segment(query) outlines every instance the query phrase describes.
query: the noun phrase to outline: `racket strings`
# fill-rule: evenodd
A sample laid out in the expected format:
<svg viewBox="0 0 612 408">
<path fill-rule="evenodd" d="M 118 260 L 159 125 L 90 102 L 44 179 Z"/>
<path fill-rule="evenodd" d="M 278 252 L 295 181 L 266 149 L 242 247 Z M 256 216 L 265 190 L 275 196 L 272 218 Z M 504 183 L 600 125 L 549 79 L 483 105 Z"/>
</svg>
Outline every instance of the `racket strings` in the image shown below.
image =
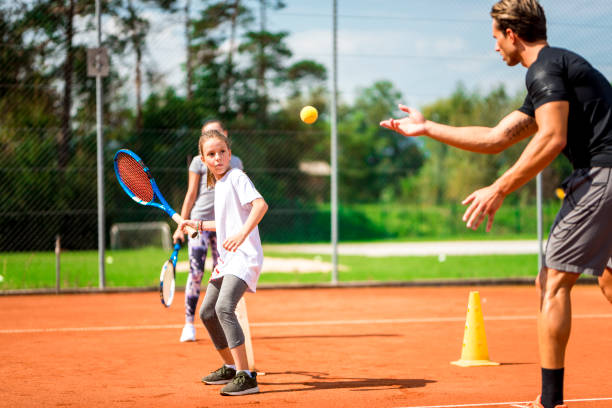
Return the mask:
<svg viewBox="0 0 612 408">
<path fill-rule="evenodd" d="M 126 187 L 139 199 L 146 202 L 151 202 L 154 198 L 154 193 L 150 183 L 148 176 L 141 165 L 131 156 L 123 153 L 120 153 L 116 159 L 119 176 Z"/>
<path fill-rule="evenodd" d="M 162 283 L 162 299 L 165 305 L 168 306 L 171 304 L 174 294 L 174 278 L 175 270 L 171 261 L 167 261 L 162 270 L 163 275 L 161 279 Z"/>
</svg>

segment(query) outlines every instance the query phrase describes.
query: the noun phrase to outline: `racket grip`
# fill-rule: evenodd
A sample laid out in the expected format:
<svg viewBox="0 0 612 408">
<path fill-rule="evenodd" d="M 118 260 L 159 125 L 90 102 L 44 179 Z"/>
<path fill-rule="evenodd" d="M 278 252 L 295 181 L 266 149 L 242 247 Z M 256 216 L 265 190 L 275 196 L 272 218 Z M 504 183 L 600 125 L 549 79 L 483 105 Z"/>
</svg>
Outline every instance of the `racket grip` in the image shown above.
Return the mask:
<svg viewBox="0 0 612 408">
<path fill-rule="evenodd" d="M 199 234 L 197 230 L 188 226 L 186 228 L 188 232 L 191 237 L 192 238 L 196 238 L 198 235 Z"/>
<path fill-rule="evenodd" d="M 187 230 L 191 238 L 196 238 L 198 235 L 198 231 L 195 229 L 189 226 L 186 226 L 186 230 Z M 172 217 L 173 220 L 178 224 L 180 224 L 183 220 L 183 218 L 177 213 L 175 213 Z"/>
</svg>

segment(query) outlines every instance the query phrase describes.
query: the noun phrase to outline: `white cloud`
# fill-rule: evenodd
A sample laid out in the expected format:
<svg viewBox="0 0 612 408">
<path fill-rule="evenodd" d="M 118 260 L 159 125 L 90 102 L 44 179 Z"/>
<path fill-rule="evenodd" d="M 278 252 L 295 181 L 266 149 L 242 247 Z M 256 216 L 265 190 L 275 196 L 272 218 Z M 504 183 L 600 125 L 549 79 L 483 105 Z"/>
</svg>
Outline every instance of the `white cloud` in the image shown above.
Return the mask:
<svg viewBox="0 0 612 408">
<path fill-rule="evenodd" d="M 468 43 L 465 38 L 441 36 L 437 38 L 416 32 L 399 33 L 394 31 L 375 30 L 371 31 L 361 30 L 338 30 L 338 55 L 349 54 L 390 55 L 403 55 L 407 54 L 419 56 L 448 56 L 468 49 Z M 331 31 L 320 29 L 315 29 L 290 34 L 288 38 L 288 44 L 295 54 L 301 56 L 322 56 L 331 57 L 332 47 Z M 407 40 L 398 42 L 396 38 L 406 38 Z"/>
</svg>

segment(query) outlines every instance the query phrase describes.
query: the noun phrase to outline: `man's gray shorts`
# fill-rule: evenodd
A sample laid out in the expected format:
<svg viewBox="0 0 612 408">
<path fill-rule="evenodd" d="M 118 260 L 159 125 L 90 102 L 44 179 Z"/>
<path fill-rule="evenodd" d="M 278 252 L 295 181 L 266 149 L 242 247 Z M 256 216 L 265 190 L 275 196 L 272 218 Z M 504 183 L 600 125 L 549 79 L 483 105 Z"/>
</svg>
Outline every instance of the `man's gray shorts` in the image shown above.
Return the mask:
<svg viewBox="0 0 612 408">
<path fill-rule="evenodd" d="M 546 249 L 545 263 L 547 267 L 565 272 L 583 273 L 601 276 L 606 266 L 612 269 L 612 168 L 595 167 L 588 169 L 577 169 L 562 183 L 566 194 L 561 208 L 555 220 L 551 229 Z"/>
</svg>

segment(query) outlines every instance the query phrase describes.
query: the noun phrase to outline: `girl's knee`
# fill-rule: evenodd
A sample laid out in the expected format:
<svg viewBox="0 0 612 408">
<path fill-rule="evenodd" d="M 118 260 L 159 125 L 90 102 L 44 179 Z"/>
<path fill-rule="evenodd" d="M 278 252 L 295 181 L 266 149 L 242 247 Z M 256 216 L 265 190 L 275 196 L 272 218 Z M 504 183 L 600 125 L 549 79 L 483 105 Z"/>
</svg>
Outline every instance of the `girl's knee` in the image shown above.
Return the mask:
<svg viewBox="0 0 612 408">
<path fill-rule="evenodd" d="M 203 304 L 199 312 L 200 318 L 204 324 L 209 321 L 216 319 L 216 315 L 215 306 L 213 305 L 207 305 Z"/>
<path fill-rule="evenodd" d="M 214 308 L 217 315 L 218 316 L 224 316 L 222 317 L 230 316 L 235 313 L 235 308 L 231 307 L 233 306 L 227 302 L 217 302 L 217 303 Z"/>
</svg>

